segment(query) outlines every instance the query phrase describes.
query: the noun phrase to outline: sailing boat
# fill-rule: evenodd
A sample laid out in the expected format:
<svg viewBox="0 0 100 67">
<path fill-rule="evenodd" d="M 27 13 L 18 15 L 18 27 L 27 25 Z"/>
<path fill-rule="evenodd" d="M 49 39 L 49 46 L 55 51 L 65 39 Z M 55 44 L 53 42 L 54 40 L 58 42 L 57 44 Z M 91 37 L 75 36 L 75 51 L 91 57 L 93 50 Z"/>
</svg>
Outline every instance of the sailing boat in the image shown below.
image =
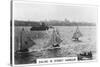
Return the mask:
<svg viewBox="0 0 100 67">
<path fill-rule="evenodd" d="M 23 27 L 20 33 L 19 39 L 18 50 L 17 49 L 16 53 L 29 53 L 29 52 L 28 48 L 32 46 L 33 44 L 33 43 L 30 38 L 26 36 L 24 28 Z"/>
<path fill-rule="evenodd" d="M 50 41 L 49 41 L 48 45 L 50 45 L 52 46 L 48 49 L 60 48 L 60 45 L 63 40 L 61 38 L 58 30 L 57 29 L 53 29 L 53 30 Z"/>
<path fill-rule="evenodd" d="M 74 42 L 75 41 L 80 42 L 79 38 L 83 36 L 79 29 L 79 27 L 77 25 L 76 31 L 74 33 L 72 38 Z"/>
</svg>

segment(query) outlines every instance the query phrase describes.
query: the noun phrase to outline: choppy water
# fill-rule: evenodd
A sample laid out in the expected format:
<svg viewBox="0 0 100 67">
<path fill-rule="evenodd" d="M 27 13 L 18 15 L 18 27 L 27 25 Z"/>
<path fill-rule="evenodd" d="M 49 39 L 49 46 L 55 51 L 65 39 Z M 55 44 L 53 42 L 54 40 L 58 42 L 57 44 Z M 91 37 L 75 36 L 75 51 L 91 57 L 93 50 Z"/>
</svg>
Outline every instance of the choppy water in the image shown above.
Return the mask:
<svg viewBox="0 0 100 67">
<path fill-rule="evenodd" d="M 40 51 L 35 51 L 31 53 L 19 55 L 15 55 L 15 64 L 23 64 L 32 63 L 36 63 L 36 59 L 41 58 L 47 58 L 62 57 L 69 57 L 73 56 L 71 57 L 77 56 L 77 54 L 82 52 L 85 51 L 89 51 L 96 52 L 96 28 L 94 25 L 93 27 L 91 26 L 87 27 L 89 26 L 80 26 L 79 28 L 83 35 L 84 36 L 79 39 L 83 42 L 77 43 L 79 42 L 73 42 L 72 39 L 73 34 L 76 28 L 77 27 L 71 26 L 56 26 L 56 27 L 59 31 L 61 35 L 61 38 L 63 38 L 63 41 L 61 45 L 62 46 L 66 47 L 64 48 L 59 48 L 46 50 Z M 47 42 L 46 40 L 48 39 L 42 38 L 43 39 L 39 38 L 41 39 L 36 39 L 36 43 L 38 43 L 34 46 L 36 47 L 33 46 L 33 48 L 41 48 L 44 47 L 45 44 L 43 43 Z M 16 46 L 17 45 L 16 36 L 17 38 L 22 27 L 16 27 L 15 30 L 15 49 L 17 49 Z M 29 28 L 31 27 L 24 27 L 26 31 L 29 31 Z"/>
</svg>

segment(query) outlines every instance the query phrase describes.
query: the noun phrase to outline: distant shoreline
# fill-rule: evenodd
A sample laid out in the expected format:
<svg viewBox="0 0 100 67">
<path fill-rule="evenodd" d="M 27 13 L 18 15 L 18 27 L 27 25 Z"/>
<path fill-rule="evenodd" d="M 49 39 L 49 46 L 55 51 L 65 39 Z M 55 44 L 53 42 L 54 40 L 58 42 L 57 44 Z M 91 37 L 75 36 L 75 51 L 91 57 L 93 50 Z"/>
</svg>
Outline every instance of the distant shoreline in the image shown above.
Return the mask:
<svg viewBox="0 0 100 67">
<path fill-rule="evenodd" d="M 67 22 L 61 21 L 39 21 L 41 22 L 37 21 L 23 21 L 15 20 L 14 23 L 15 26 L 40 26 L 40 22 L 41 24 L 42 22 L 46 24 L 46 25 L 59 26 L 95 26 L 97 25 L 93 23 L 83 22 L 75 22 L 65 21 Z"/>
</svg>

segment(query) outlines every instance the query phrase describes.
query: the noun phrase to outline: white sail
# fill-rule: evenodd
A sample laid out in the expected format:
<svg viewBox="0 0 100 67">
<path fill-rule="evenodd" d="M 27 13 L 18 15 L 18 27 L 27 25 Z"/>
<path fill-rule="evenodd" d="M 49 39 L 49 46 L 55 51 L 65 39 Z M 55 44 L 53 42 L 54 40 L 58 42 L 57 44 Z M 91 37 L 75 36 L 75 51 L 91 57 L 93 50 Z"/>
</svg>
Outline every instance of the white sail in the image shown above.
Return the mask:
<svg viewBox="0 0 100 67">
<path fill-rule="evenodd" d="M 73 35 L 72 39 L 73 37 L 73 39 L 78 38 L 83 36 L 78 27 L 77 25 L 77 28 Z"/>
<path fill-rule="evenodd" d="M 33 42 L 26 32 L 25 31 L 23 27 L 20 33 L 20 36 L 19 41 L 20 39 L 19 46 L 19 50 L 27 49 L 32 46 L 33 46 L 34 43 Z"/>
<path fill-rule="evenodd" d="M 50 46 L 54 45 L 59 44 L 62 42 L 62 38 L 61 40 L 60 35 L 58 31 L 54 29 L 53 30 L 50 41 L 49 41 L 48 45 L 52 45 Z"/>
</svg>

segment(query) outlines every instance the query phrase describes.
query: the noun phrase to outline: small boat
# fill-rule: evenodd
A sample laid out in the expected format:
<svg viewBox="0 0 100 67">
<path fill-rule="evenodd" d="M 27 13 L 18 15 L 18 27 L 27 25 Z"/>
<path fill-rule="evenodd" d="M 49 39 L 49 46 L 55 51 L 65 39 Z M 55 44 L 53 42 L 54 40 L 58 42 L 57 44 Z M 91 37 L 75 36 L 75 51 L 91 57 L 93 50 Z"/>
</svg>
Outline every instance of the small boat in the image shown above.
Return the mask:
<svg viewBox="0 0 100 67">
<path fill-rule="evenodd" d="M 86 52 L 78 54 L 78 60 L 91 60 L 93 56 L 91 50 L 90 52 Z"/>
<path fill-rule="evenodd" d="M 73 41 L 81 42 L 82 41 L 78 39 L 83 36 L 79 29 L 78 25 L 76 29 L 76 30 L 73 35 L 72 38 Z"/>
</svg>

